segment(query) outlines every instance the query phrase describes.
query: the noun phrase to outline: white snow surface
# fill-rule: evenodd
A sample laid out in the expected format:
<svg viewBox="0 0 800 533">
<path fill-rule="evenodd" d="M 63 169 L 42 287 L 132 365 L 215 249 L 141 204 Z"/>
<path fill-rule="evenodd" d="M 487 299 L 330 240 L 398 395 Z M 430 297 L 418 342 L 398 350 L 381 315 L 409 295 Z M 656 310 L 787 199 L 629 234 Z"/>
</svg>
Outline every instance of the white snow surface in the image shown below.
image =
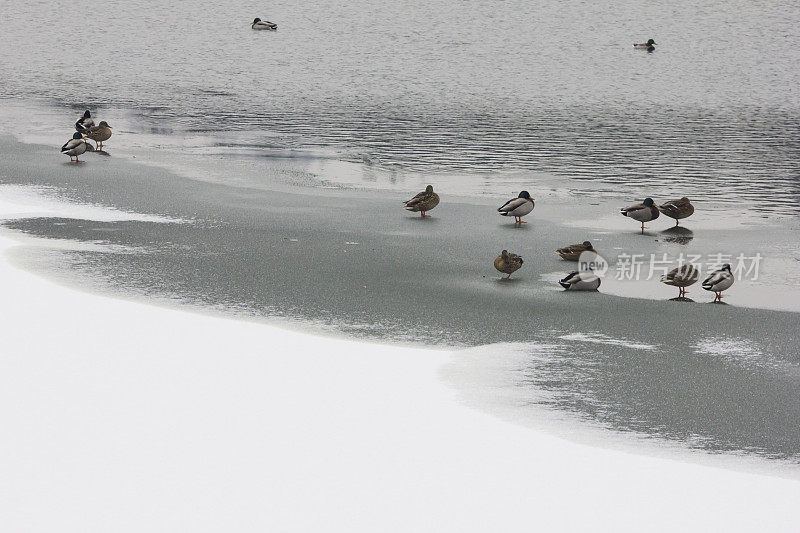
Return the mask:
<svg viewBox="0 0 800 533">
<path fill-rule="evenodd" d="M 535 429 L 515 425 L 459 404 L 456 392 L 438 378 L 438 369 L 458 353 L 374 344 L 310 335 L 273 326 L 187 312 L 89 294 L 62 286 L 10 265 L 6 252 L 26 239 L 0 233 L 1 328 L 0 369 L 0 529 L 5 533 L 133 532 L 424 531 L 703 531 L 797 531 L 800 520 L 800 481 L 576 444 Z M 0 218 L 10 216 L 9 201 L 1 199 Z"/>
</svg>

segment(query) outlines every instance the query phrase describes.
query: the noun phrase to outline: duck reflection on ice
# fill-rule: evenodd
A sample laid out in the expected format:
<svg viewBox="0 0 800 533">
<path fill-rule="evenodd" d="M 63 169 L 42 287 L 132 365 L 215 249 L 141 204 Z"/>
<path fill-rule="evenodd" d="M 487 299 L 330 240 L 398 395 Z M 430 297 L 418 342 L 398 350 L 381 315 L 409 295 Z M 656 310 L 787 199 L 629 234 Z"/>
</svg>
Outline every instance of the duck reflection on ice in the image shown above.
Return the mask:
<svg viewBox="0 0 800 533">
<path fill-rule="evenodd" d="M 661 232 L 664 241 L 685 245 L 689 243 L 693 238 L 693 233 L 690 229 L 680 226 L 674 226 Z"/>
</svg>

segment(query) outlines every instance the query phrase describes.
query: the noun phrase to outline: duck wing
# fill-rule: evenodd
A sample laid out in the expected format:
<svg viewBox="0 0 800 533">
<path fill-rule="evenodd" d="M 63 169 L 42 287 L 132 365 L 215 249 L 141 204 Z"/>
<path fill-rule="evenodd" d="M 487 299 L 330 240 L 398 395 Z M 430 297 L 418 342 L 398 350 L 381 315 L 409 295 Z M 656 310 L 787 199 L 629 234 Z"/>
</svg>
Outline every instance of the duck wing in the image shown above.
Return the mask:
<svg viewBox="0 0 800 533">
<path fill-rule="evenodd" d="M 702 288 L 709 290 L 715 285 L 721 282 L 725 277 L 725 271 L 719 270 L 714 272 L 705 279 L 702 284 Z"/>
<path fill-rule="evenodd" d="M 646 209 L 648 207 L 641 203 L 621 208 L 621 213 L 625 216 L 629 216 L 629 213 Z"/>
<path fill-rule="evenodd" d="M 426 201 L 430 199 L 431 194 L 424 191 L 419 193 L 409 200 L 404 202 L 407 206 L 412 207 Z"/>
<path fill-rule="evenodd" d="M 65 143 L 61 148 L 61 152 L 66 152 L 75 148 L 81 144 L 79 143 L 85 142 L 81 139 L 71 139 Z"/>
<path fill-rule="evenodd" d="M 80 133 L 85 133 L 95 126 L 94 122 L 92 118 L 86 118 L 82 117 L 82 118 L 78 120 L 75 124 L 75 129 Z"/>
<path fill-rule="evenodd" d="M 507 213 L 512 211 L 523 205 L 528 201 L 524 198 L 514 198 L 505 203 L 504 205 L 498 208 L 498 212 Z"/>
</svg>

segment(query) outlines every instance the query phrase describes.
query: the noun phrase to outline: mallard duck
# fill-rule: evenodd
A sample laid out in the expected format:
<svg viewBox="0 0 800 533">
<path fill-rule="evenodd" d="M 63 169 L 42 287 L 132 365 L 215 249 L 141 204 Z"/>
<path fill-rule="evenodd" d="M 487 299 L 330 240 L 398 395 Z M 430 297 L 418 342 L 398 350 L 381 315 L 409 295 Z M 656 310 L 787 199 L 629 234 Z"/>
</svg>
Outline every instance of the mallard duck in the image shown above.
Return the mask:
<svg viewBox="0 0 800 533">
<path fill-rule="evenodd" d="M 634 43 L 634 45 L 633 45 L 635 49 L 642 49 L 650 51 L 654 50 L 657 43 L 652 39 L 650 39 L 645 43 Z"/>
<path fill-rule="evenodd" d="M 74 162 L 83 162 L 77 157 L 87 151 L 87 144 L 80 133 L 76 131 L 71 139 L 64 144 L 61 148 L 61 153 L 69 155 L 72 163 L 74 157 Z"/>
<path fill-rule="evenodd" d="M 506 250 L 502 250 L 501 254 L 494 260 L 494 266 L 499 272 L 507 274 L 503 279 L 507 279 L 510 278 L 511 274 L 520 268 L 524 262 L 522 257 L 513 253 L 510 253 Z"/>
<path fill-rule="evenodd" d="M 522 217 L 530 213 L 535 207 L 534 200 L 530 196 L 528 192 L 524 190 L 520 192 L 518 197 L 510 200 L 503 205 L 498 210 L 502 216 L 514 216 L 515 220 L 515 223 L 527 223 L 521 219 Z"/>
<path fill-rule="evenodd" d="M 106 121 L 101 121 L 98 125 L 93 127 L 86 133 L 86 137 L 96 142 L 96 147 L 98 150 L 102 150 L 104 141 L 108 140 L 112 134 L 111 128 Z"/>
<path fill-rule="evenodd" d="M 405 209 L 414 212 L 420 212 L 421 217 L 429 217 L 426 212 L 436 207 L 440 200 L 439 196 L 434 192 L 432 186 L 428 185 L 424 191 L 417 194 L 410 200 L 403 202 L 405 205 Z"/>
<path fill-rule="evenodd" d="M 644 224 L 659 217 L 659 211 L 651 198 L 647 197 L 642 203 L 626 207 L 621 209 L 621 214 L 641 222 L 641 230 L 643 235 L 645 227 Z"/>
<path fill-rule="evenodd" d="M 267 21 L 263 21 L 259 18 L 255 18 L 251 25 L 252 29 L 257 30 L 277 30 L 277 24 Z"/>
<path fill-rule="evenodd" d="M 86 110 L 81 118 L 75 123 L 75 127 L 76 131 L 82 134 L 86 134 L 95 124 L 92 118 L 89 110 Z"/>
<path fill-rule="evenodd" d="M 722 297 L 722 292 L 732 286 L 734 282 L 734 275 L 732 274 L 730 264 L 725 264 L 720 268 L 707 277 L 702 283 L 703 289 L 716 293 L 716 296 L 714 302 L 721 301 Z"/>
<path fill-rule="evenodd" d="M 585 241 L 581 244 L 572 245 L 556 250 L 556 253 L 562 257 L 562 259 L 569 261 L 578 261 L 582 253 L 587 252 L 592 252 L 596 253 L 592 245 L 589 241 Z"/>
<path fill-rule="evenodd" d="M 599 277 L 592 271 L 574 271 L 558 282 L 565 290 L 580 291 L 594 291 L 599 288 L 601 281 Z"/>
<path fill-rule="evenodd" d="M 668 285 L 679 287 L 679 298 L 685 297 L 686 293 L 685 288 L 692 285 L 697 282 L 699 275 L 699 270 L 690 264 L 686 264 L 673 269 L 661 277 L 660 281 Z"/>
<path fill-rule="evenodd" d="M 671 200 L 663 203 L 658 206 L 659 211 L 666 216 L 667 216 L 676 220 L 675 226 L 679 226 L 679 220 L 690 216 L 694 213 L 694 208 L 687 197 L 683 197 L 677 200 Z"/>
</svg>

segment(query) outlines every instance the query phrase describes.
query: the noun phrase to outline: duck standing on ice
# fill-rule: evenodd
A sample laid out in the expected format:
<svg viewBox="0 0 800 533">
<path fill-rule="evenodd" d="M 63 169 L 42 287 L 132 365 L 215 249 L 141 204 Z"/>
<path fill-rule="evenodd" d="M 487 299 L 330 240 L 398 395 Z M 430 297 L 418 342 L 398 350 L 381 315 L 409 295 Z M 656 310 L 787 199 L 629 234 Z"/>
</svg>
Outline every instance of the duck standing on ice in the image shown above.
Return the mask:
<svg viewBox="0 0 800 533">
<path fill-rule="evenodd" d="M 501 279 L 509 279 L 512 273 L 521 268 L 523 262 L 523 258 L 516 254 L 510 253 L 506 250 L 502 250 L 501 254 L 494 260 L 494 267 L 500 272 L 508 275 Z"/>
<path fill-rule="evenodd" d="M 686 196 L 676 200 L 671 200 L 663 203 L 658 206 L 659 211 L 666 216 L 675 219 L 675 225 L 679 226 L 679 220 L 691 216 L 694 212 L 694 207 Z"/>
<path fill-rule="evenodd" d="M 721 302 L 722 298 L 722 292 L 732 286 L 735 279 L 732 273 L 730 264 L 725 264 L 720 268 L 707 277 L 702 283 L 703 289 L 716 293 L 716 296 L 714 302 Z"/>
<path fill-rule="evenodd" d="M 661 277 L 661 282 L 679 288 L 679 293 L 678 298 L 686 298 L 686 287 L 693 285 L 698 280 L 699 272 L 692 264 L 686 264 L 671 270 L 666 274 Z"/>
<path fill-rule="evenodd" d="M 645 223 L 658 218 L 659 216 L 659 211 L 652 198 L 647 197 L 641 204 L 637 204 L 630 206 L 621 209 L 621 214 L 625 216 L 641 222 L 641 231 L 644 235 Z"/>
<path fill-rule="evenodd" d="M 420 212 L 421 217 L 426 218 L 431 217 L 425 213 L 430 210 L 431 210 L 439 204 L 440 198 L 433 190 L 432 185 L 428 185 L 424 191 L 417 194 L 410 200 L 404 202 L 405 206 L 404 209 L 414 212 Z"/>
<path fill-rule="evenodd" d="M 80 132 L 76 132 L 71 139 L 64 144 L 61 148 L 61 153 L 63 153 L 70 156 L 70 162 L 83 162 L 77 157 L 87 151 L 87 145 Z"/>
<path fill-rule="evenodd" d="M 514 216 L 516 224 L 527 223 L 521 219 L 522 217 L 530 213 L 535 207 L 534 200 L 527 191 L 524 190 L 520 192 L 518 197 L 510 200 L 498 209 L 498 212 L 503 216 Z"/>
<path fill-rule="evenodd" d="M 88 138 L 95 141 L 97 150 L 103 150 L 103 142 L 109 139 L 112 134 L 111 128 L 106 121 L 101 121 L 98 126 L 91 127 L 85 135 Z"/>
<path fill-rule="evenodd" d="M 86 110 L 81 118 L 75 123 L 75 127 L 76 131 L 82 134 L 86 134 L 95 124 L 92 118 L 89 110 Z"/>
</svg>

